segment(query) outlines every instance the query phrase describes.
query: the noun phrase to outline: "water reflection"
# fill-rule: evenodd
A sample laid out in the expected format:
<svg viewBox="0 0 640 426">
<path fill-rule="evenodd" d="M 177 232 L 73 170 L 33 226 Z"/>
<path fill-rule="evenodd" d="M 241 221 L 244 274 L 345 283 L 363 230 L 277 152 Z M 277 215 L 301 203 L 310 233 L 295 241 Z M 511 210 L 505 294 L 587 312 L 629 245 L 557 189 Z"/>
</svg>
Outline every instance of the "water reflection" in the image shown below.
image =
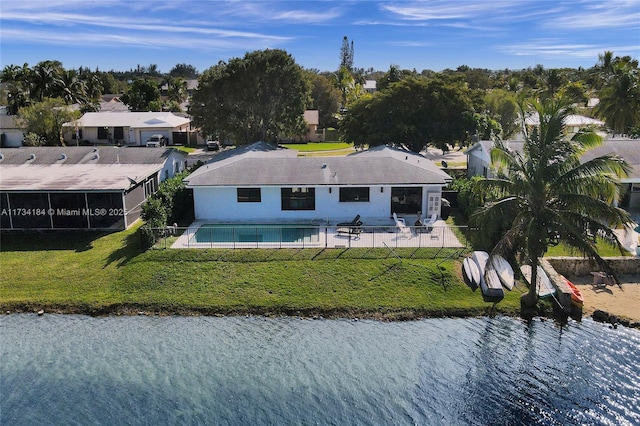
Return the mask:
<svg viewBox="0 0 640 426">
<path fill-rule="evenodd" d="M 590 321 L 559 327 L 550 321 L 527 324 L 512 318 L 431 319 L 412 322 L 381 323 L 373 321 L 187 317 L 107 317 L 10 315 L 0 318 L 0 424 L 384 424 L 632 424 L 640 424 L 640 332 L 627 329 L 614 330 Z"/>
</svg>

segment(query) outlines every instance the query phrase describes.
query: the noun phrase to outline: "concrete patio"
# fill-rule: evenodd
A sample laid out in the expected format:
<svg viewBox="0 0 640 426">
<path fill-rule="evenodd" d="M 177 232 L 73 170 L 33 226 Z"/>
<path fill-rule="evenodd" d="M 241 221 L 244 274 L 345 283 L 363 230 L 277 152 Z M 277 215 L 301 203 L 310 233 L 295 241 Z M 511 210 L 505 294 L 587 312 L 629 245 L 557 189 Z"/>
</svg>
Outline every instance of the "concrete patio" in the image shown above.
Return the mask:
<svg viewBox="0 0 640 426">
<path fill-rule="evenodd" d="M 235 230 L 243 230 L 246 238 L 248 229 L 256 234 L 256 238 L 249 241 L 232 238 L 236 241 L 221 241 L 214 238 L 209 241 L 196 241 L 196 232 L 204 225 L 212 225 L 212 221 L 196 221 L 184 230 L 168 228 L 168 232 L 179 235 L 178 239 L 172 244 L 171 248 L 313 248 L 321 247 L 328 248 L 370 248 L 381 247 L 398 248 L 402 247 L 413 248 L 425 247 L 444 248 L 465 248 L 465 242 L 460 240 L 444 220 L 437 220 L 431 229 L 419 228 L 409 226 L 403 229 L 397 227 L 392 220 L 385 218 L 376 220 L 366 220 L 377 224 L 364 226 L 354 227 L 331 225 L 311 225 L 307 224 L 293 225 L 282 225 L 282 229 L 296 229 L 303 233 L 304 237 L 294 241 L 285 241 L 270 234 L 267 242 L 263 240 L 262 231 L 274 227 L 278 230 L 277 224 L 216 223 L 215 226 L 225 230 L 227 234 L 235 235 Z"/>
</svg>

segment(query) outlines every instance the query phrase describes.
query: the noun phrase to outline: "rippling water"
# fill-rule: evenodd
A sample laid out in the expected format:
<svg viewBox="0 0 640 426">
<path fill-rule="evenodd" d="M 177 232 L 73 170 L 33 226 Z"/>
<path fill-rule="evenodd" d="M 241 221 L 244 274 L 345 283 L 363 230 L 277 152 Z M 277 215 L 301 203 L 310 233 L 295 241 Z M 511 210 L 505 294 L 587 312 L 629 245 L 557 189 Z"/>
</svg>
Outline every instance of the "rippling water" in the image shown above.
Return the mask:
<svg viewBox="0 0 640 426">
<path fill-rule="evenodd" d="M 612 329 L 589 320 L 560 328 L 550 321 L 527 324 L 513 318 L 443 319 L 387 323 L 372 321 L 189 317 L 108 317 L 11 315 L 0 317 L 0 425 L 177 424 L 254 425 L 270 424 L 393 425 L 490 425 L 640 424 L 640 332 L 624 328 Z"/>
</svg>

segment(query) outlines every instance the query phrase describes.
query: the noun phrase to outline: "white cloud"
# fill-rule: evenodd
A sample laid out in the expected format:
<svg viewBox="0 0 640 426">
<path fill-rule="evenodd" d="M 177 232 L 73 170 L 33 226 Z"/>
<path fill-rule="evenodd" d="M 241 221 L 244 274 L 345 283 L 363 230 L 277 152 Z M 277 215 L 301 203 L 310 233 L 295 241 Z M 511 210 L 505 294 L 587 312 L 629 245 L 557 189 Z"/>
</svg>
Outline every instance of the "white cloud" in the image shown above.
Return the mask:
<svg viewBox="0 0 640 426">
<path fill-rule="evenodd" d="M 275 41 L 270 38 L 263 38 L 255 37 L 250 40 L 234 38 L 212 37 L 195 38 L 187 35 L 173 35 L 169 37 L 160 37 L 156 34 L 132 34 L 126 35 L 122 33 L 112 34 L 99 33 L 82 31 L 48 31 L 13 29 L 2 29 L 2 37 L 5 42 L 13 40 L 28 43 L 38 43 L 50 45 L 84 46 L 105 47 L 125 47 L 166 48 L 219 50 L 224 49 L 242 49 L 246 50 L 259 49 L 275 45 Z"/>
<path fill-rule="evenodd" d="M 498 49 L 511 55 L 520 56 L 533 56 L 548 59 L 561 59 L 569 57 L 578 58 L 594 58 L 594 63 L 600 53 L 607 50 L 611 50 L 624 55 L 624 52 L 632 52 L 635 48 L 637 51 L 637 46 L 609 46 L 589 44 L 571 43 L 564 43 L 558 40 L 547 39 L 526 43 L 522 43 L 500 46 Z"/>
</svg>

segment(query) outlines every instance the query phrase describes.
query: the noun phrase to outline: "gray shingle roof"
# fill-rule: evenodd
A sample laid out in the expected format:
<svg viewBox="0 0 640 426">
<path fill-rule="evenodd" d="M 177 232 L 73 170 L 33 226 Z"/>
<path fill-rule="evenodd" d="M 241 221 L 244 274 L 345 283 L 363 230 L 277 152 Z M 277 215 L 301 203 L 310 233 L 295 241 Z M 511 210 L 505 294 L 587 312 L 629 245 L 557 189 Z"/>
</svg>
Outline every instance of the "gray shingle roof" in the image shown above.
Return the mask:
<svg viewBox="0 0 640 426">
<path fill-rule="evenodd" d="M 601 145 L 585 152 L 580 160 L 584 162 L 603 155 L 616 155 L 624 159 L 631 167 L 631 171 L 627 178 L 621 180 L 624 182 L 629 181 L 637 182 L 640 178 L 640 139 L 605 139 Z M 507 146 L 517 152 L 523 152 L 524 141 L 507 141 Z M 480 145 L 485 149 L 489 150 L 493 147 L 493 143 L 489 141 L 481 141 L 473 147 Z"/>
<path fill-rule="evenodd" d="M 214 161 L 208 163 L 187 178 L 190 187 L 201 186 L 274 186 L 289 185 L 293 186 L 330 185 L 382 185 L 386 184 L 401 185 L 445 184 L 452 179 L 425 157 L 406 151 L 383 148 L 366 151 L 343 157 L 297 157 L 294 151 L 273 148 L 269 149 L 260 144 L 258 152 L 247 147 L 236 155 L 231 152 L 224 158 L 214 157 Z"/>
</svg>

